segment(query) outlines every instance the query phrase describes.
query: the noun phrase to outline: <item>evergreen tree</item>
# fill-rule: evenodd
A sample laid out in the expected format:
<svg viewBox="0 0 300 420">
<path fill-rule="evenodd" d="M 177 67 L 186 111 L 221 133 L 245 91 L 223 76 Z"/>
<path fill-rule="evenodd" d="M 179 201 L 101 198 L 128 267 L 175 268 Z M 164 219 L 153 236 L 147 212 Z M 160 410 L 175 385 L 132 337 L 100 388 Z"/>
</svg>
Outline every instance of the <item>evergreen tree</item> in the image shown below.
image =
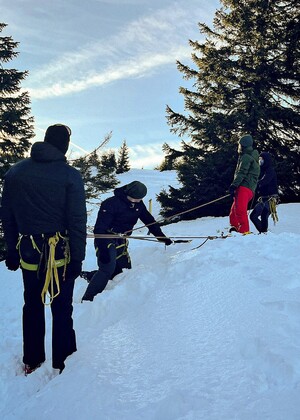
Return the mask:
<svg viewBox="0 0 300 420">
<path fill-rule="evenodd" d="M 81 173 L 85 186 L 86 199 L 89 201 L 95 199 L 99 199 L 100 195 L 110 189 L 114 188 L 118 182 L 115 176 L 116 168 L 116 160 L 114 152 L 109 151 L 99 156 L 98 151 L 99 151 L 99 147 L 87 155 L 71 161 L 72 166 L 76 167 Z"/>
<path fill-rule="evenodd" d="M 129 150 L 127 146 L 125 139 L 118 153 L 117 166 L 116 173 L 118 174 L 127 172 L 130 170 L 129 157 Z"/>
<path fill-rule="evenodd" d="M 165 153 L 165 157 L 163 161 L 159 167 L 157 168 L 161 171 L 172 170 L 176 169 L 177 165 L 176 164 L 179 160 L 177 159 L 183 156 L 183 152 L 170 147 L 167 143 L 164 143 L 162 147 L 163 152 Z"/>
<path fill-rule="evenodd" d="M 101 185 L 104 191 L 114 188 L 118 183 L 118 181 L 115 175 L 116 173 L 116 160 L 115 153 L 112 151 L 107 151 L 101 155 L 99 168 L 98 172 L 99 182 Z"/>
<path fill-rule="evenodd" d="M 83 179 L 84 184 L 85 188 L 85 192 L 87 201 L 88 201 L 97 197 L 99 193 L 95 179 L 97 173 L 97 169 L 99 165 L 97 165 L 96 160 L 97 159 L 99 160 L 95 151 L 87 156 L 89 157 L 83 156 L 76 159 L 71 162 L 74 167 L 79 170 Z"/>
<path fill-rule="evenodd" d="M 206 36 L 205 42 L 191 41 L 193 68 L 178 62 L 178 68 L 185 79 L 192 82 L 192 88 L 181 87 L 180 92 L 184 97 L 186 114 L 180 114 L 167 107 L 167 118 L 172 132 L 182 137 L 189 136 L 190 142 L 182 142 L 183 155 L 177 165 L 178 177 L 182 184 L 182 188 L 162 192 L 158 198 L 163 208 L 162 214 L 167 215 L 173 214 L 215 199 L 226 194 L 233 177 L 237 156 L 237 143 L 240 136 L 246 133 L 252 134 L 258 151 L 269 151 L 276 160 L 279 184 L 283 201 L 299 201 L 299 136 L 300 128 L 299 105 L 299 22 L 298 3 L 294 0 L 221 0 L 223 7 L 215 13 L 213 29 L 204 24 L 199 24 L 200 32 Z M 230 200 L 225 200 L 200 209 L 191 214 L 187 213 L 183 218 L 189 218 L 207 215 L 224 215 L 228 213 Z"/>
<path fill-rule="evenodd" d="M 27 77 L 28 71 L 20 71 L 10 68 L 6 68 L 6 64 L 18 55 L 16 49 L 18 45 L 10 36 L 0 36 L 0 195 L 2 191 L 4 176 L 8 169 L 16 162 L 24 157 L 30 146 L 30 139 L 34 136 L 33 125 L 33 117 L 30 116 L 30 99 L 27 92 L 21 92 L 21 82 Z M 0 259 L 4 258 L 4 244 L 3 235 L 1 229 L 0 246 Z M 7 25 L 0 22 L 0 34 Z"/>
</svg>

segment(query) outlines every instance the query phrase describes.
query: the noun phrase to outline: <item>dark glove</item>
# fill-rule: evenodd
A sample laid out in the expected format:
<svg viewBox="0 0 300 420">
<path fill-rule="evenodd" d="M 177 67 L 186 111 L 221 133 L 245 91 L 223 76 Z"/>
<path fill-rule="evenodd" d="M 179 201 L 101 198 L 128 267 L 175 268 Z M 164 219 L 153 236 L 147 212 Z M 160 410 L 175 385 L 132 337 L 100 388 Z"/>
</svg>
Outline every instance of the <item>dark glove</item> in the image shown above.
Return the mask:
<svg viewBox="0 0 300 420">
<path fill-rule="evenodd" d="M 172 244 L 173 243 L 171 239 L 167 237 L 163 238 L 160 238 L 159 241 L 165 243 L 166 246 L 168 246 Z"/>
<path fill-rule="evenodd" d="M 7 251 L 5 262 L 7 268 L 12 271 L 16 271 L 20 266 L 20 256 L 18 250 L 14 249 L 12 250 Z"/>
<path fill-rule="evenodd" d="M 74 280 L 80 275 L 82 268 L 82 263 L 81 261 L 71 260 L 69 264 L 67 265 L 66 274 L 65 276 L 66 280 Z"/>
<path fill-rule="evenodd" d="M 235 195 L 235 194 L 237 187 L 233 185 L 230 185 L 229 189 L 229 193 L 230 193 L 232 199 L 234 199 Z"/>
</svg>

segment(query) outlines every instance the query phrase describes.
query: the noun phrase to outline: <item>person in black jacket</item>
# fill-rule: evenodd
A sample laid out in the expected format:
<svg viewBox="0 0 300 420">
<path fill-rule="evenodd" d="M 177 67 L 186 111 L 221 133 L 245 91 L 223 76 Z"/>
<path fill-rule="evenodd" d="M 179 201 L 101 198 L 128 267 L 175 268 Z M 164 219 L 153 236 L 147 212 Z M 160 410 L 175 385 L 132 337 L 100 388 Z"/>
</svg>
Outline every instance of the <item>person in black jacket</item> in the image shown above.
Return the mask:
<svg viewBox="0 0 300 420">
<path fill-rule="evenodd" d="M 259 197 L 257 203 L 254 208 L 250 215 L 250 219 L 255 226 L 259 233 L 263 233 L 267 232 L 268 228 L 268 219 L 270 215 L 270 199 L 275 198 L 277 202 L 278 194 L 277 176 L 273 165 L 271 155 L 267 152 L 263 152 L 260 154 L 259 161 L 261 170 L 259 179 L 256 191 Z"/>
<path fill-rule="evenodd" d="M 74 282 L 81 272 L 82 262 L 85 258 L 86 236 L 86 210 L 84 186 L 80 173 L 74 168 L 67 164 L 65 155 L 69 145 L 71 131 L 66 125 L 56 124 L 46 130 L 44 142 L 37 142 L 32 145 L 30 157 L 17 163 L 6 173 L 2 198 L 2 221 L 5 241 L 7 246 L 6 265 L 8 269 L 15 271 L 21 266 L 24 286 L 23 327 L 23 358 L 25 374 L 31 373 L 45 361 L 45 319 L 44 308 L 48 291 L 51 295 L 48 299 L 51 307 L 53 321 L 52 326 L 52 367 L 62 372 L 65 366 L 65 359 L 76 350 L 76 340 L 72 317 L 72 302 Z"/>
<path fill-rule="evenodd" d="M 94 234 L 125 234 L 130 235 L 134 226 L 139 219 L 148 227 L 150 232 L 166 245 L 170 245 L 172 241 L 164 235 L 159 225 L 147 209 L 142 200 L 147 195 L 147 189 L 145 185 L 138 181 L 134 181 L 124 186 L 114 190 L 114 196 L 103 201 L 99 210 L 94 230 Z M 123 268 L 131 268 L 131 263 L 127 248 L 127 241 L 123 238 L 97 238 L 96 236 L 94 243 L 96 251 L 98 266 L 98 270 L 94 272 L 82 299 L 84 301 L 92 301 L 96 295 L 104 290 L 109 280 L 121 273 Z"/>
</svg>

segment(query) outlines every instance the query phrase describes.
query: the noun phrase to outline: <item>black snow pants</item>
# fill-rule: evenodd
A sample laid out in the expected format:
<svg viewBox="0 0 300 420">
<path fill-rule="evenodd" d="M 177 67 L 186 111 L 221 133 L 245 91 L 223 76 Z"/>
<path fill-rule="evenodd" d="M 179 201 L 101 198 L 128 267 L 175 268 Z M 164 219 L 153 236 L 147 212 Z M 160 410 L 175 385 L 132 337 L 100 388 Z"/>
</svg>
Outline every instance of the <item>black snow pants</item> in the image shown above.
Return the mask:
<svg viewBox="0 0 300 420">
<path fill-rule="evenodd" d="M 43 240 L 39 237 L 34 238 L 36 247 L 32 247 L 32 238 L 26 236 L 21 239 L 19 247 L 21 258 L 30 266 L 26 269 L 22 267 L 24 290 L 23 323 L 23 362 L 33 367 L 45 361 L 45 306 L 42 300 L 41 294 L 45 283 L 45 278 L 46 274 L 44 270 L 39 270 L 27 269 L 32 266 L 40 263 L 41 254 L 40 251 L 43 246 Z M 76 351 L 76 340 L 72 316 L 73 308 L 72 303 L 73 299 L 74 279 L 63 279 L 64 266 L 58 268 L 58 272 L 60 292 L 53 300 L 51 304 L 52 320 L 52 367 L 58 369 L 63 370 L 65 366 L 64 361 L 71 354 Z M 57 243 L 55 259 L 57 260 L 64 257 L 63 241 Z"/>
<path fill-rule="evenodd" d="M 86 300 L 93 301 L 94 297 L 98 294 L 102 292 L 105 288 L 109 280 L 111 280 L 118 274 L 122 273 L 123 268 L 131 269 L 131 262 L 130 257 L 128 253 L 127 246 L 127 241 L 121 239 L 115 240 L 109 244 L 108 248 L 109 252 L 109 263 L 102 263 L 100 260 L 98 250 L 96 250 L 97 259 L 98 267 L 98 271 L 94 275 L 89 283 L 82 300 Z"/>
<path fill-rule="evenodd" d="M 267 200 L 265 201 L 259 201 L 255 206 L 250 215 L 250 219 L 255 226 L 257 230 L 261 233 L 267 232 L 268 228 L 268 219 L 270 215 L 270 208 L 269 201 Z"/>
</svg>

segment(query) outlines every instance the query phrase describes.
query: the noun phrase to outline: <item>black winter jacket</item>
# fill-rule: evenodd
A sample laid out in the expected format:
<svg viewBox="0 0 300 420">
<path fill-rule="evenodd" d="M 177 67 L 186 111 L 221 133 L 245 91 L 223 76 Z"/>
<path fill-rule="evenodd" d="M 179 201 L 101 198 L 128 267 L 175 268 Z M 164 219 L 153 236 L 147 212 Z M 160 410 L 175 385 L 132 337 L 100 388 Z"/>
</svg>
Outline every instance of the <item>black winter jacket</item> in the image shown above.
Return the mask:
<svg viewBox="0 0 300 420">
<path fill-rule="evenodd" d="M 277 195 L 278 193 L 277 176 L 275 170 L 273 166 L 272 159 L 270 154 L 266 152 L 263 152 L 259 155 L 263 158 L 264 162 L 261 168 L 260 176 L 257 187 L 257 192 L 259 196 L 266 196 Z"/>
<path fill-rule="evenodd" d="M 135 203 L 129 201 L 125 192 L 123 190 L 127 186 L 115 189 L 114 196 L 103 201 L 99 210 L 94 230 L 94 234 L 117 233 L 123 233 L 128 232 L 128 235 L 131 235 L 131 231 L 139 219 L 146 225 L 151 224 L 148 229 L 155 237 L 165 237 L 159 225 L 155 220 L 142 201 Z M 102 239 L 95 239 L 95 246 L 100 249 L 107 246 L 108 240 L 106 241 Z"/>
<path fill-rule="evenodd" d="M 67 164 L 64 154 L 48 142 L 38 142 L 32 145 L 31 157 L 18 162 L 6 173 L 2 198 L 2 219 L 4 234 L 8 249 L 15 249 L 19 234 L 35 235 L 36 234 L 62 232 L 67 231 L 69 236 L 71 260 L 83 261 L 85 256 L 86 236 L 86 219 L 87 221 L 84 187 L 80 172 Z"/>
</svg>

